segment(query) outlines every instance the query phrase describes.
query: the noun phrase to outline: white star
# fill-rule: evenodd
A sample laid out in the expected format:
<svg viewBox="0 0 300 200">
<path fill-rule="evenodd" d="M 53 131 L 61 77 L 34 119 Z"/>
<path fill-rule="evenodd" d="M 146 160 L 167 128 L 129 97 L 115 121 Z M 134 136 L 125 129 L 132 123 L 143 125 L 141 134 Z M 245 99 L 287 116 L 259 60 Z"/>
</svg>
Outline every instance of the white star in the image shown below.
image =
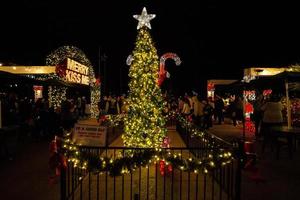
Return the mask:
<svg viewBox="0 0 300 200">
<path fill-rule="evenodd" d="M 138 24 L 137 29 L 139 29 L 143 27 L 144 26 L 149 27 L 147 28 L 151 29 L 150 19 L 151 21 L 154 17 L 155 18 L 156 15 L 154 14 L 147 14 L 147 11 L 145 7 L 144 7 L 142 11 L 141 15 L 133 15 L 133 17 L 139 21 Z"/>
</svg>

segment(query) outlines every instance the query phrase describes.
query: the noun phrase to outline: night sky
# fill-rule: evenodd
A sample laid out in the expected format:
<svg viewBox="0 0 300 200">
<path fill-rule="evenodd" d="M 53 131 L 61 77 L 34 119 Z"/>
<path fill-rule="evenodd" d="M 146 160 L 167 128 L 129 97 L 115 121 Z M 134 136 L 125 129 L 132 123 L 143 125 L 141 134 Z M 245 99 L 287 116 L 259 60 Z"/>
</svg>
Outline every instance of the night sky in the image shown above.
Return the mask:
<svg viewBox="0 0 300 200">
<path fill-rule="evenodd" d="M 0 10 L 1 32 L 0 41 L 0 61 L 16 63 L 20 65 L 44 65 L 46 55 L 57 48 L 64 45 L 73 45 L 83 50 L 91 61 L 97 73 L 99 68 L 99 53 L 107 55 L 107 62 L 100 62 L 101 73 L 102 77 L 106 66 L 107 83 L 112 92 L 118 93 L 126 91 L 128 68 L 125 62 L 127 57 L 133 49 L 137 32 L 136 28 L 137 22 L 132 15 L 141 13 L 143 6 L 147 7 L 148 14 L 156 14 L 156 18 L 151 21 L 151 34 L 159 55 L 168 52 L 178 53 L 184 63 L 178 67 L 171 61 L 167 61 L 166 66 L 171 74 L 171 79 L 166 83 L 182 90 L 201 90 L 203 80 L 215 78 L 242 78 L 242 71 L 243 67 L 260 66 L 284 66 L 296 63 L 300 61 L 299 47 L 300 43 L 299 25 L 300 19 L 296 5 L 286 3 L 276 4 L 263 4 L 252 1 L 235 2 L 203 1 L 135 0 L 121 1 L 43 1 L 22 1 L 16 1 L 0 2 Z"/>
</svg>

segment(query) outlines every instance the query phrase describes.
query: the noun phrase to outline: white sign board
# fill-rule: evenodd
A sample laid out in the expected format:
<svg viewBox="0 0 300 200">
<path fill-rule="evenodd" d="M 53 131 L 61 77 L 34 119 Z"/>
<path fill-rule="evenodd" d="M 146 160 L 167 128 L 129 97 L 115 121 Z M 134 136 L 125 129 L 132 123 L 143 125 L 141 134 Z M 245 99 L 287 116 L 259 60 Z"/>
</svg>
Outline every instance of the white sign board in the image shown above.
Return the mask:
<svg viewBox="0 0 300 200">
<path fill-rule="evenodd" d="M 104 147 L 106 146 L 107 128 L 108 127 L 103 126 L 80 124 L 75 124 L 73 136 L 73 141 L 77 144 L 83 145 L 86 146 L 91 146 Z"/>
</svg>

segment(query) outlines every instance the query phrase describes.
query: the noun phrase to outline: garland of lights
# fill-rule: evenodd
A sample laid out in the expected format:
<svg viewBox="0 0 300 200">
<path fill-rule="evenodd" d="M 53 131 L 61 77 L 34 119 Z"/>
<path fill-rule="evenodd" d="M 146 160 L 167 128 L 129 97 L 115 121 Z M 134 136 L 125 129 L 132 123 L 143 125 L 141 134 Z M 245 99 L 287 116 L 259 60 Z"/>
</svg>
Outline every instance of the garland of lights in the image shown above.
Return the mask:
<svg viewBox="0 0 300 200">
<path fill-rule="evenodd" d="M 67 88 L 66 87 L 56 86 L 49 86 L 48 91 L 49 102 L 49 106 L 54 108 L 55 109 L 56 109 L 61 106 L 61 103 L 66 100 L 66 92 Z"/>
<path fill-rule="evenodd" d="M 226 165 L 232 162 L 233 157 L 231 152 L 226 150 L 218 149 L 212 149 L 210 153 L 207 158 L 201 159 L 191 157 L 185 158 L 179 153 L 172 153 L 167 149 L 153 149 L 127 150 L 123 153 L 119 152 L 115 159 L 110 157 L 95 155 L 80 151 L 80 147 L 74 144 L 70 139 L 71 133 L 67 133 L 63 141 L 62 146 L 62 150 L 63 154 L 67 157 L 68 162 L 72 163 L 74 167 L 78 168 L 85 169 L 93 173 L 97 173 L 108 172 L 110 176 L 118 176 L 123 174 L 130 173 L 143 166 L 143 167 L 158 163 L 161 161 L 164 161 L 166 166 L 170 165 L 174 168 L 184 171 L 198 173 L 202 171 L 203 173 L 207 173 L 210 171 Z"/>
<path fill-rule="evenodd" d="M 93 86 L 95 87 L 91 87 L 91 107 L 90 105 L 91 118 L 98 118 L 99 114 L 99 111 L 98 104 L 100 101 L 100 86 Z"/>
<path fill-rule="evenodd" d="M 198 129 L 191 123 L 177 113 L 174 112 L 168 116 L 173 118 L 175 115 L 182 127 L 187 129 L 192 132 L 192 137 L 196 137 L 205 142 L 207 147 L 211 149 L 211 153 L 205 159 L 192 158 L 194 157 L 184 158 L 179 152 L 178 154 L 172 153 L 167 148 L 159 149 L 152 149 L 154 148 L 135 150 L 126 150 L 124 152 L 118 154 L 115 159 L 108 157 L 96 155 L 91 155 L 85 152 L 80 152 L 80 147 L 73 143 L 71 139 L 71 133 L 66 133 L 62 141 L 62 152 L 67 158 L 68 162 L 73 163 L 73 166 L 83 169 L 87 169 L 91 172 L 96 173 L 101 173 L 106 171 L 112 176 L 116 176 L 132 172 L 142 166 L 149 166 L 150 164 L 154 164 L 164 162 L 164 167 L 171 168 L 176 168 L 183 171 L 198 173 L 201 172 L 207 173 L 212 170 L 226 165 L 232 162 L 233 156 L 231 151 L 221 148 L 219 144 L 215 143 L 215 137 Z M 125 115 L 107 115 L 100 120 L 107 125 L 114 126 L 119 124 L 123 119 Z"/>
<path fill-rule="evenodd" d="M 62 46 L 57 49 L 51 53 L 46 57 L 46 64 L 49 65 L 56 66 L 66 59 L 70 58 L 81 63 L 89 68 L 89 78 L 90 84 L 89 82 L 91 93 L 91 116 L 96 118 L 98 116 L 99 112 L 98 107 L 98 103 L 100 100 L 100 86 L 97 82 L 95 78 L 95 75 L 92 64 L 83 51 L 76 47 L 72 46 Z M 63 79 L 57 76 L 57 74 L 50 74 L 45 77 L 45 78 L 50 79 L 58 79 L 64 81 Z M 49 102 L 52 103 L 51 98 L 49 98 Z"/>
</svg>

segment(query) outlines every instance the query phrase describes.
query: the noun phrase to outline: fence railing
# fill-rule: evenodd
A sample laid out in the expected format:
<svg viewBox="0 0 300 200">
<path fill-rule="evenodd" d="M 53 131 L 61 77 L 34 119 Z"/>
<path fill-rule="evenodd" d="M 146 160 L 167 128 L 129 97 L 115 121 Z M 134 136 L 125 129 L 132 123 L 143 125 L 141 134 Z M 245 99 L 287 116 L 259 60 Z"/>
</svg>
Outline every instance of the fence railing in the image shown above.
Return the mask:
<svg viewBox="0 0 300 200">
<path fill-rule="evenodd" d="M 159 199 L 163 200 L 176 199 L 184 200 L 195 199 L 207 200 L 220 199 L 225 199 L 240 200 L 241 170 L 241 165 L 239 157 L 235 157 L 230 164 L 218 167 L 205 173 L 187 171 L 171 167 L 165 166 L 164 162 L 158 161 L 149 165 L 138 167 L 129 173 L 124 173 L 119 176 L 111 176 L 108 171 L 95 173 L 82 169 L 74 167 L 72 162 L 67 163 L 67 168 L 62 170 L 61 175 L 61 200 L 72 199 L 83 199 L 120 200 L 118 199 L 126 200 Z M 214 136 L 209 135 L 209 133 L 205 133 L 202 137 L 195 137 L 194 134 L 196 127 L 188 127 L 177 124 L 177 130 L 186 144 L 187 148 L 165 148 L 164 151 L 168 151 L 171 154 L 176 154 L 183 158 L 195 158 L 201 160 L 206 158 L 212 152 L 222 149 L 226 149 L 233 152 L 238 150 L 238 146 L 233 145 Z M 114 160 L 128 151 L 144 151 L 144 148 L 106 147 L 80 147 L 80 151 L 86 155 L 104 157 L 109 157 Z M 117 137 L 116 129 L 112 129 L 114 136 L 112 137 Z"/>
<path fill-rule="evenodd" d="M 97 173 L 94 174 L 86 170 L 75 168 L 72 163 L 68 163 L 68 167 L 62 175 L 62 199 L 131 199 L 211 199 L 237 199 L 238 189 L 237 177 L 239 174 L 236 160 L 227 165 L 216 169 L 207 173 L 195 173 L 174 168 L 162 168 L 162 163 L 158 162 L 145 167 L 139 167 L 130 173 L 119 176 L 110 176 L 109 172 Z M 142 151 L 146 149 L 133 149 L 121 147 L 98 148 L 84 147 L 80 150 L 88 155 L 92 155 L 107 156 L 113 159 L 129 150 Z M 177 154 L 182 157 L 191 158 L 196 158 L 200 159 L 205 155 L 207 151 L 213 151 L 213 149 L 199 148 L 169 148 L 164 150 L 168 151 L 172 154 Z"/>
<path fill-rule="evenodd" d="M 187 146 L 193 154 L 198 154 L 193 150 L 196 146 L 204 149 L 204 155 L 207 156 L 212 145 L 215 148 L 219 148 L 230 149 L 234 155 L 234 159 L 232 165 L 223 167 L 213 171 L 214 172 L 210 174 L 212 179 L 215 181 L 222 190 L 226 192 L 228 199 L 240 200 L 241 184 L 241 174 L 242 166 L 241 159 L 243 156 L 243 144 L 238 142 L 230 143 L 216 136 L 205 130 L 200 129 L 195 125 L 191 123 L 186 124 L 178 123 L 177 122 L 176 129 Z M 201 133 L 201 137 L 198 137 L 199 133 Z M 224 197 L 219 199 L 225 199 Z M 222 193 L 218 194 L 221 196 Z"/>
</svg>

